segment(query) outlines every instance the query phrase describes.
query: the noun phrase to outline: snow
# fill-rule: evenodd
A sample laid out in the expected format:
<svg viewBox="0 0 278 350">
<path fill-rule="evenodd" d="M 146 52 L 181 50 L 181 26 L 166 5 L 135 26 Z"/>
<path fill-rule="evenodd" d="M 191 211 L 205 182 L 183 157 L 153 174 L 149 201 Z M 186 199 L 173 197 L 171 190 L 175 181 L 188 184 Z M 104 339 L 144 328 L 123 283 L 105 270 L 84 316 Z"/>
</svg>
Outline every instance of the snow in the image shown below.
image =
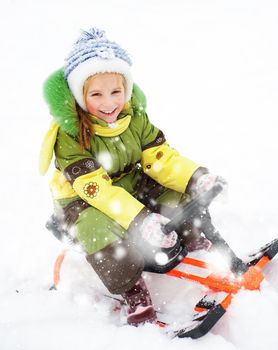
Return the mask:
<svg viewBox="0 0 278 350">
<path fill-rule="evenodd" d="M 111 169 L 113 165 L 113 161 L 111 156 L 110 153 L 106 152 L 102 152 L 98 154 L 98 158 L 97 159 L 99 163 L 103 166 L 106 171 L 112 170 Z"/>
<path fill-rule="evenodd" d="M 254 350 L 264 348 L 276 350 L 278 345 L 277 326 L 278 294 L 277 257 L 266 270 L 267 277 L 260 292 L 242 291 L 237 295 L 228 311 L 208 335 L 198 340 L 184 339 L 170 340 L 157 328 L 152 325 L 136 328 L 118 325 L 119 313 L 111 314 L 112 299 L 99 300 L 104 289 L 83 256 L 75 252 L 68 253 L 63 266 L 59 291 L 51 291 L 53 262 L 62 248 L 57 240 L 45 230 L 44 223 L 53 211 L 48 186 L 52 171 L 43 178 L 39 177 L 37 163 L 40 144 L 51 120 L 42 96 L 42 83 L 49 74 L 61 66 L 80 30 L 95 26 L 105 29 L 109 38 L 121 44 L 132 55 L 134 79 L 147 95 L 149 119 L 163 130 L 170 144 L 186 156 L 210 168 L 212 172 L 222 175 L 229 183 L 228 199 L 216 201 L 211 207 L 214 223 L 236 252 L 243 255 L 277 236 L 277 208 L 278 188 L 277 183 L 278 41 L 278 3 L 274 0 L 165 0 L 117 1 L 107 0 L 53 1 L 9 0 L 0 4 L 1 80 L 1 108 L 2 116 L 1 159 L 2 163 L 0 273 L 0 350 L 109 349 L 197 349 Z M 202 295 L 203 289 L 185 281 L 170 283 L 165 276 L 146 276 L 157 306 L 169 311 L 173 319 L 182 312 L 186 322 L 194 304 Z"/>
</svg>

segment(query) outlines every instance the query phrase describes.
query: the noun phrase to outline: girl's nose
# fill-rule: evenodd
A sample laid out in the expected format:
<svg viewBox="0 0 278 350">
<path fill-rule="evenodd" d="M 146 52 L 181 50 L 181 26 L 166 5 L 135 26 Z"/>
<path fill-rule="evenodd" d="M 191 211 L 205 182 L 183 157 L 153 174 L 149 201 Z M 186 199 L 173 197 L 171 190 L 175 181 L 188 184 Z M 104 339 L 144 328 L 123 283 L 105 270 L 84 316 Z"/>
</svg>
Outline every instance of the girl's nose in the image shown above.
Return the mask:
<svg viewBox="0 0 278 350">
<path fill-rule="evenodd" d="M 108 109 L 113 107 L 114 105 L 113 100 L 111 98 L 108 98 L 104 99 L 104 100 L 102 104 L 103 107 Z"/>
</svg>

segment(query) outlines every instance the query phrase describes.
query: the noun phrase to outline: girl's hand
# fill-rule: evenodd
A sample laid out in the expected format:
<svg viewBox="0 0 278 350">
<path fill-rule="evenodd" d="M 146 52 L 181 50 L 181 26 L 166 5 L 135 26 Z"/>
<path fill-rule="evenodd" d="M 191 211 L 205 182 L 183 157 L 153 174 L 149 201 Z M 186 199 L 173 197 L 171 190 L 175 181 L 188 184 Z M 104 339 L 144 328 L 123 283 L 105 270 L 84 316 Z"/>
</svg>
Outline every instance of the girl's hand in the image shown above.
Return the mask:
<svg viewBox="0 0 278 350">
<path fill-rule="evenodd" d="M 214 186 L 217 184 L 220 184 L 223 188 L 224 190 L 227 186 L 227 182 L 222 177 L 215 175 L 214 175 L 210 173 L 206 173 L 208 174 L 204 174 L 199 177 L 193 189 L 192 190 L 192 194 L 195 196 L 200 195 L 208 191 Z"/>
<path fill-rule="evenodd" d="M 163 233 L 162 229 L 162 225 L 166 224 L 171 220 L 157 213 L 151 213 L 144 219 L 142 224 L 139 229 L 139 231 L 141 234 L 142 238 L 146 241 L 151 245 L 155 247 L 166 248 L 171 248 L 176 244 L 178 237 L 177 232 L 173 231 L 167 235 Z"/>
</svg>

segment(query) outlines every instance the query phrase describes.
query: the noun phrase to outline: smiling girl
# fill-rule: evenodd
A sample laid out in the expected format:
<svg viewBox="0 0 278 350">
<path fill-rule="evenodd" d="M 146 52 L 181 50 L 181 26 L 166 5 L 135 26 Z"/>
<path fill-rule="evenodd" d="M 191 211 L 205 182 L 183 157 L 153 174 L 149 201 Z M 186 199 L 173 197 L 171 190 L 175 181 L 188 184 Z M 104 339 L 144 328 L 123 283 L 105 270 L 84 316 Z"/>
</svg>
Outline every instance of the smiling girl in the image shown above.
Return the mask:
<svg viewBox="0 0 278 350">
<path fill-rule="evenodd" d="M 167 223 L 181 200 L 195 195 L 212 186 L 219 178 L 210 174 L 207 169 L 182 156 L 168 145 L 163 132 L 151 123 L 146 112 L 146 100 L 144 94 L 134 82 L 130 71 L 131 61 L 128 55 L 117 43 L 109 41 L 102 30 L 93 28 L 82 33 L 65 62 L 65 66 L 52 74 L 47 80 L 44 86 L 44 94 L 54 120 L 43 144 L 40 161 L 40 167 L 42 175 L 47 171 L 54 151 L 56 169 L 51 184 L 55 210 L 55 219 L 63 230 L 80 246 L 87 259 L 106 287 L 113 294 L 121 294 L 127 305 L 127 322 L 133 325 L 155 321 L 156 316 L 148 289 L 142 275 L 143 271 L 156 264 L 155 253 L 163 251 L 169 257 L 186 252 L 190 244 L 199 248 L 206 248 L 209 242 L 204 239 L 200 230 L 185 223 L 178 229 L 166 236 L 162 232 L 161 225 Z"/>
</svg>

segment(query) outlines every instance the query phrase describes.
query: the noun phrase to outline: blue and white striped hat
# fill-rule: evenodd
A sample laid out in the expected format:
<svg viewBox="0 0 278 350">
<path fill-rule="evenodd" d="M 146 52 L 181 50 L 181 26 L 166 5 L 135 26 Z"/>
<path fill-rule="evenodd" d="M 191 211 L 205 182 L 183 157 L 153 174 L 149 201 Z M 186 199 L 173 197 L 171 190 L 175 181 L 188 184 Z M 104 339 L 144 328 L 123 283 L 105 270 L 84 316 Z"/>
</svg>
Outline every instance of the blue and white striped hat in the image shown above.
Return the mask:
<svg viewBox="0 0 278 350">
<path fill-rule="evenodd" d="M 64 69 L 64 77 L 67 81 L 70 89 L 80 107 L 86 111 L 86 106 L 83 94 L 83 86 L 88 77 L 98 73 L 105 73 L 107 72 L 123 74 L 126 82 L 126 103 L 131 97 L 133 84 L 133 80 L 131 75 L 130 68 L 132 64 L 131 60 L 127 53 L 117 43 L 109 41 L 105 36 L 105 32 L 96 28 L 92 28 L 87 31 L 82 31 L 81 35 L 74 45 L 73 49 L 65 60 L 66 62 Z"/>
</svg>

